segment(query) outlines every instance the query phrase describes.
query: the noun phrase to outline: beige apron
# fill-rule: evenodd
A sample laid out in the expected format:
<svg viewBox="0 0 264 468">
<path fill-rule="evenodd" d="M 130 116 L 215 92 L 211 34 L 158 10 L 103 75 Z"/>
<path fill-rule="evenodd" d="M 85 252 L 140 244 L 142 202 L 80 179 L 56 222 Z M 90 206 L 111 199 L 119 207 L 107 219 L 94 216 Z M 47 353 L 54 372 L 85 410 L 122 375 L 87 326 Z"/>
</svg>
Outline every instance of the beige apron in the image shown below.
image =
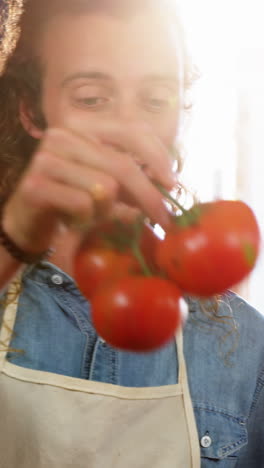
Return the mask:
<svg viewBox="0 0 264 468">
<path fill-rule="evenodd" d="M 0 468 L 192 468 L 200 468 L 200 453 L 195 421 L 188 386 L 183 350 L 182 334 L 177 339 L 179 367 L 179 384 L 159 387 L 130 388 L 90 381 L 19 367 L 7 361 L 5 353 L 0 352 Z M 17 304 L 11 304 L 6 308 L 4 320 L 9 329 L 2 327 L 0 341 L 9 344 L 10 332 L 13 328 L 16 316 Z"/>
</svg>

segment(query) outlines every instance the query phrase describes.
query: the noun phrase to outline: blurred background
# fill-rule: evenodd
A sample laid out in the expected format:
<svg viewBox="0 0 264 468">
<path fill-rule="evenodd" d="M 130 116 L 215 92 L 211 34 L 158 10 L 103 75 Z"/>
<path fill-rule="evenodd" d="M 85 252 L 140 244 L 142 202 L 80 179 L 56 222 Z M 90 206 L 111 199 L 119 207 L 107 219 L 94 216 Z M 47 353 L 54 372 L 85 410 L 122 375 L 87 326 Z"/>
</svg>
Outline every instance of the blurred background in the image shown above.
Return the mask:
<svg viewBox="0 0 264 468">
<path fill-rule="evenodd" d="M 187 132 L 186 161 L 183 175 L 185 183 L 203 200 L 210 200 L 218 197 L 239 198 L 246 202 L 253 208 L 264 234 L 264 124 L 263 120 L 264 98 L 264 51 L 263 0 L 177 0 L 188 35 L 189 48 L 200 73 L 200 77 L 194 88 L 193 99 L 194 104 Z M 249 279 L 239 286 L 237 291 L 264 314 L 264 253 L 261 257 L 254 272 Z"/>
<path fill-rule="evenodd" d="M 254 210 L 264 235 L 264 180 L 262 174 L 264 170 L 264 127 L 263 120 L 264 98 L 264 49 L 263 0 L 175 0 L 180 9 L 188 39 L 190 52 L 200 72 L 200 77 L 194 88 L 193 97 L 194 104 L 186 138 L 186 161 L 182 180 L 203 201 L 219 197 L 232 198 L 239 198 L 247 202 Z M 264 256 L 263 252 L 256 268 L 250 278 L 238 287 L 237 291 L 264 314 Z M 23 0 L 0 0 L 0 16 L 5 17 L 7 7 L 12 8 Z M 0 41 L 2 31 L 0 22 Z"/>
</svg>

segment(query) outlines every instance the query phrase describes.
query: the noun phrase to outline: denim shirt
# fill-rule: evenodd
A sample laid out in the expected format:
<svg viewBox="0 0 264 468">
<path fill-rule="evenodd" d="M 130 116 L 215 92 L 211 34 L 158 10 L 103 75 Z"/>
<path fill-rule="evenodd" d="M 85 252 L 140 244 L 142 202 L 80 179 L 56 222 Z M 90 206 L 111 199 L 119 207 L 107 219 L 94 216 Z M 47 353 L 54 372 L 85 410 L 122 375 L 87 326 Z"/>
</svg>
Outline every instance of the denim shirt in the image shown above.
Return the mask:
<svg viewBox="0 0 264 468">
<path fill-rule="evenodd" d="M 247 304 L 243 299 L 233 293 L 229 292 L 221 298 L 217 314 L 221 321 L 215 321 L 202 311 L 198 301 L 188 298 L 190 315 L 184 328 L 184 351 L 187 367 L 190 389 L 201 446 L 202 468 L 260 468 L 264 466 L 264 317 Z M 50 263 L 44 262 L 39 266 L 26 270 L 23 276 L 22 291 L 20 295 L 18 311 L 11 347 L 25 353 L 8 353 L 8 359 L 16 365 L 78 378 L 94 380 L 123 386 L 138 387 L 169 385 L 177 383 L 178 366 L 176 345 L 174 340 L 159 350 L 148 353 L 134 353 L 118 351 L 107 344 L 96 334 L 91 321 L 89 304 L 80 293 L 71 277 Z"/>
</svg>

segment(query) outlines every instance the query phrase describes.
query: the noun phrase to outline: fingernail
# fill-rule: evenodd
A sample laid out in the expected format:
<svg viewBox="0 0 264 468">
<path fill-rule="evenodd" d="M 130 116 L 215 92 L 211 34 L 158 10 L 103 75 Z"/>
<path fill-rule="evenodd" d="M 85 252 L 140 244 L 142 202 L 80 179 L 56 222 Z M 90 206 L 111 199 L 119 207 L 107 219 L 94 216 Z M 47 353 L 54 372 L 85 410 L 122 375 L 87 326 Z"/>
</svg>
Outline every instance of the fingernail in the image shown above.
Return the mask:
<svg viewBox="0 0 264 468">
<path fill-rule="evenodd" d="M 164 178 L 164 185 L 166 189 L 172 189 L 176 186 L 177 182 L 177 178 L 174 174 L 173 176 L 170 172 L 166 178 L 165 180 Z"/>
<path fill-rule="evenodd" d="M 167 229 L 170 223 L 170 218 L 168 212 L 167 213 L 165 206 L 162 211 L 159 214 L 158 224 L 165 230 Z"/>
</svg>

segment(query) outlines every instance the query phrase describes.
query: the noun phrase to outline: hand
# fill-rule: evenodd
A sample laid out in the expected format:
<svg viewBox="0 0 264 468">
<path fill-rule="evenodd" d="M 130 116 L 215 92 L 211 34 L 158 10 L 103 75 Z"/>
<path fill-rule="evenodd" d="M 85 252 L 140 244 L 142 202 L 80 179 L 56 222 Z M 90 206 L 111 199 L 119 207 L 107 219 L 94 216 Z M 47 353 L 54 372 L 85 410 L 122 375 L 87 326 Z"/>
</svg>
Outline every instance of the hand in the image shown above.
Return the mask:
<svg viewBox="0 0 264 468">
<path fill-rule="evenodd" d="M 83 137 L 67 129 L 48 129 L 30 164 L 4 209 L 3 226 L 6 232 L 19 247 L 27 251 L 37 253 L 45 250 L 50 246 L 51 240 L 65 219 L 77 219 L 86 223 L 90 219 L 102 218 L 112 212 L 120 210 L 120 192 L 126 193 L 136 206 L 154 221 L 164 226 L 169 222 L 161 195 L 131 155 L 135 155 L 136 159 L 140 159 L 153 179 L 158 181 L 168 188 L 172 188 L 173 183 L 170 156 L 164 145 L 153 134 L 149 128 L 143 125 L 123 128 L 121 124 L 112 124 L 93 132 L 91 136 Z"/>
</svg>

